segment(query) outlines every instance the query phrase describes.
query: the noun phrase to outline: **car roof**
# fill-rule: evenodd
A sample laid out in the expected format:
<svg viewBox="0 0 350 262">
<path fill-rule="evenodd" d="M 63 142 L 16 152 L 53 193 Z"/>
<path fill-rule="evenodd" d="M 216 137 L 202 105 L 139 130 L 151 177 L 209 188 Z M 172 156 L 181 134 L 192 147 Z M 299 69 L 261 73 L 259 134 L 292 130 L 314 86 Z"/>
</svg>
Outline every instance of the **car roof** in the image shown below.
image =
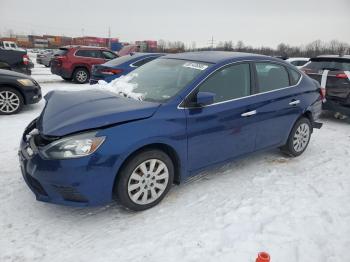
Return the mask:
<svg viewBox="0 0 350 262">
<path fill-rule="evenodd" d="M 292 57 L 285 60 L 288 61 L 300 61 L 298 60 L 303 61 L 309 61 L 310 58 L 302 57 Z"/>
<path fill-rule="evenodd" d="M 152 53 L 140 52 L 136 52 L 134 53 L 127 54 L 130 55 L 131 57 L 135 57 L 148 56 L 162 56 L 167 54 L 161 53 Z"/>
<path fill-rule="evenodd" d="M 214 64 L 234 59 L 250 59 L 256 57 L 258 57 L 267 58 L 271 60 L 275 60 L 274 58 L 266 56 L 255 54 L 239 52 L 216 51 L 215 51 L 202 51 L 198 52 L 187 52 L 183 53 L 171 54 L 165 56 L 162 58 L 179 59 L 185 60 L 198 61 L 208 63 L 214 63 Z"/>
<path fill-rule="evenodd" d="M 99 50 L 102 49 L 106 49 L 106 50 L 109 48 L 103 47 L 90 46 L 78 45 L 70 45 L 66 46 L 63 46 L 59 48 L 62 49 L 69 49 L 73 48 L 80 49 L 95 49 Z"/>
<path fill-rule="evenodd" d="M 314 57 L 309 60 L 312 62 L 318 62 L 324 61 L 335 62 L 344 62 L 349 63 L 350 61 L 350 55 L 342 55 L 344 56 L 336 55 L 323 55 L 315 57 Z"/>
<path fill-rule="evenodd" d="M 314 58 L 335 58 L 346 59 L 350 59 L 350 55 L 321 55 Z"/>
</svg>

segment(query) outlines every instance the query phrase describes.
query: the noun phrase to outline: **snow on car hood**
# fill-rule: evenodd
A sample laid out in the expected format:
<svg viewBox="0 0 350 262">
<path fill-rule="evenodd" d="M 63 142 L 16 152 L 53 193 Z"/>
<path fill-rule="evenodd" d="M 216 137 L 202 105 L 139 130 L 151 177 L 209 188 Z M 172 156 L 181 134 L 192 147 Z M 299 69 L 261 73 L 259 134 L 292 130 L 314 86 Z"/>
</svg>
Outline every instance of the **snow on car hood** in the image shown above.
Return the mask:
<svg viewBox="0 0 350 262">
<path fill-rule="evenodd" d="M 108 83 L 102 80 L 99 80 L 97 84 L 93 86 L 94 88 L 106 90 L 116 94 L 119 95 L 126 97 L 131 98 L 142 101 L 143 99 L 143 94 L 133 91 L 137 88 L 137 84 L 130 81 L 134 78 L 137 77 L 137 73 L 130 73 L 130 74 L 122 76 Z"/>
<path fill-rule="evenodd" d="M 95 89 L 80 91 L 51 91 L 45 96 L 46 104 L 37 122 L 37 127 L 40 133 L 46 136 L 63 136 L 68 134 L 90 129 L 99 128 L 101 127 L 124 122 L 148 118 L 152 116 L 160 105 L 159 103 L 146 102 L 128 98 L 121 97 L 103 89 L 99 90 Z"/>
</svg>

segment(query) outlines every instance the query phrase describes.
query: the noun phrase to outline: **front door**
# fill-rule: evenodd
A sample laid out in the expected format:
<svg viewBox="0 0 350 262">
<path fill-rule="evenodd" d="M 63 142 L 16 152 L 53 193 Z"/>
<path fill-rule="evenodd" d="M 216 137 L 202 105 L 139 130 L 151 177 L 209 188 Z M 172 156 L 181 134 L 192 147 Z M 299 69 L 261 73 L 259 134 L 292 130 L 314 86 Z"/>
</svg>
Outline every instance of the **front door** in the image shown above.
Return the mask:
<svg viewBox="0 0 350 262">
<path fill-rule="evenodd" d="M 255 138 L 256 132 L 254 108 L 251 107 L 251 101 L 252 97 L 249 97 L 252 89 L 251 72 L 249 63 L 242 63 L 228 66 L 218 70 L 200 85 L 195 92 L 210 92 L 215 94 L 215 99 L 213 104 L 197 108 L 186 108 L 188 143 L 188 153 L 189 167 L 191 171 L 195 171 L 212 164 L 218 163 L 249 152 L 253 151 L 255 146 Z"/>
</svg>

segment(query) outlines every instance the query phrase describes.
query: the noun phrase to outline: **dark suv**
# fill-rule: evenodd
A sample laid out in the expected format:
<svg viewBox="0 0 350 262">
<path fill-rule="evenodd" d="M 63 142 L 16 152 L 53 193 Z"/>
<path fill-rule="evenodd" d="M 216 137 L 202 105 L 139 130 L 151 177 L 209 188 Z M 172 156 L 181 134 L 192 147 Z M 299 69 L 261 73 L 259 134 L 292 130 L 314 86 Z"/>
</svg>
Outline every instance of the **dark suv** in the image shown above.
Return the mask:
<svg viewBox="0 0 350 262">
<path fill-rule="evenodd" d="M 333 111 L 345 115 L 350 116 L 350 55 L 338 56 L 340 55 L 326 55 L 324 56 L 320 56 L 310 59 L 310 62 L 301 69 L 312 78 L 316 80 L 320 83 L 324 93 L 325 93 L 325 100 L 323 104 L 323 109 Z"/>
<path fill-rule="evenodd" d="M 98 64 L 102 64 L 110 60 L 119 57 L 110 50 L 106 48 L 101 47 L 79 46 L 67 46 L 61 48 L 55 53 L 54 57 L 51 62 L 51 73 L 61 76 L 65 80 L 73 80 L 78 83 L 82 84 L 88 82 L 90 78 L 92 66 Z"/>
</svg>

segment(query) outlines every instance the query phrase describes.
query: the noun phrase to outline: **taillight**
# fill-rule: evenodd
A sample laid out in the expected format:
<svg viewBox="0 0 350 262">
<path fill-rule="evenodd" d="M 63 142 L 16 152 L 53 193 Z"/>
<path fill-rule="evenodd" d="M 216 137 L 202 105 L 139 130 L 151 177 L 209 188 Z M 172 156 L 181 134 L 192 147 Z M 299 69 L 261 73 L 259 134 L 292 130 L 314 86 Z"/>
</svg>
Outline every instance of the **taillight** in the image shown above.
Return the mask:
<svg viewBox="0 0 350 262">
<path fill-rule="evenodd" d="M 30 60 L 28 55 L 26 54 L 27 55 L 23 55 L 23 61 L 24 65 L 28 65 Z"/>
<path fill-rule="evenodd" d="M 62 66 L 63 62 L 64 59 L 65 61 L 66 57 L 67 56 L 55 56 L 57 62 L 57 66 Z"/>
<path fill-rule="evenodd" d="M 103 69 L 99 72 L 102 74 L 108 75 L 112 75 L 119 74 L 123 72 L 123 70 L 119 69 Z"/>
<path fill-rule="evenodd" d="M 340 73 L 336 75 L 336 78 L 344 79 L 348 79 L 348 76 L 344 73 Z"/>
<path fill-rule="evenodd" d="M 324 101 L 325 103 L 326 95 L 326 89 L 322 87 L 319 89 L 322 101 Z"/>
</svg>

